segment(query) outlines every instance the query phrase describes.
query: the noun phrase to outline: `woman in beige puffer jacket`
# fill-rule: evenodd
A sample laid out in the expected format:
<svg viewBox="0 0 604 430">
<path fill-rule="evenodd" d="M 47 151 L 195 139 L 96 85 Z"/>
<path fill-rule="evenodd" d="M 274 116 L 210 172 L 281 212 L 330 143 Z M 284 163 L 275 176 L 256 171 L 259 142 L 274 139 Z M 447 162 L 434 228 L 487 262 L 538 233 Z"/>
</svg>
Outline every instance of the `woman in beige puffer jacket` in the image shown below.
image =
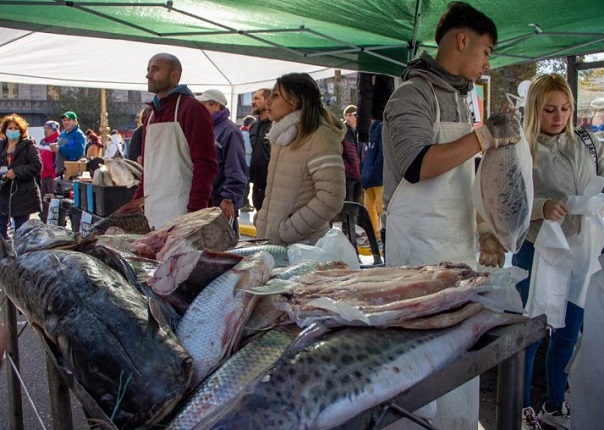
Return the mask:
<svg viewBox="0 0 604 430">
<path fill-rule="evenodd" d="M 270 243 L 284 245 L 299 243 L 314 245 L 329 229 L 329 223 L 342 209 L 345 196 L 345 180 L 341 141 L 345 132 L 343 124 L 323 107 L 319 89 L 315 81 L 306 73 L 290 73 L 278 78 L 271 95 L 266 102 L 270 120 L 274 121 L 268 136 L 271 143 L 271 156 L 269 165 L 265 198 L 256 220 L 257 234 L 258 239 L 268 239 Z"/>
</svg>

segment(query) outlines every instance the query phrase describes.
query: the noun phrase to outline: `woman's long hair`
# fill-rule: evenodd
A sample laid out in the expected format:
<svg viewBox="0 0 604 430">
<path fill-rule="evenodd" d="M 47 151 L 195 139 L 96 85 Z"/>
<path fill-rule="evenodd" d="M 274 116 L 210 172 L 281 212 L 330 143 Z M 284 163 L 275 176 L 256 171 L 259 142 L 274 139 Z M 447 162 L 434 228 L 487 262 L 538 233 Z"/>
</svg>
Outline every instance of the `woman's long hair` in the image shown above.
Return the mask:
<svg viewBox="0 0 604 430">
<path fill-rule="evenodd" d="M 570 102 L 571 110 L 564 133 L 572 138 L 574 131 L 573 122 L 574 98 L 570 87 L 564 77 L 555 73 L 535 77 L 529 88 L 525 105 L 524 129 L 531 153 L 534 159 L 536 148 L 536 141 L 541 129 L 541 113 L 548 100 L 551 93 L 555 91 L 562 91 L 567 95 Z"/>
<path fill-rule="evenodd" d="M 26 139 L 28 136 L 28 124 L 26 120 L 22 117 L 15 113 L 8 115 L 4 116 L 0 121 L 1 122 L 0 129 L 0 133 L 4 136 L 6 136 L 6 130 L 10 122 L 14 122 L 20 130 L 21 134 L 21 139 Z"/>
<path fill-rule="evenodd" d="M 322 118 L 329 124 L 336 125 L 336 119 L 324 107 L 321 100 L 321 96 L 319 88 L 313 78 L 308 73 L 289 73 L 277 78 L 276 84 L 280 92 L 285 92 L 281 95 L 286 99 L 294 102 L 294 110 L 299 110 L 302 112 L 297 134 L 292 144 L 292 149 L 298 148 L 305 139 L 318 129 Z"/>
</svg>

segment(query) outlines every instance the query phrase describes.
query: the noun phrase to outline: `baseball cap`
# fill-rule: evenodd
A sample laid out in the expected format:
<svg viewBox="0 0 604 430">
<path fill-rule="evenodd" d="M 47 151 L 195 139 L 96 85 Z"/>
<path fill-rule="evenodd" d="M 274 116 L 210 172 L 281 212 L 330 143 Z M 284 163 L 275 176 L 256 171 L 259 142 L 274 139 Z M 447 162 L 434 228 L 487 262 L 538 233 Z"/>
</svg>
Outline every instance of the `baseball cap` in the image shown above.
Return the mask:
<svg viewBox="0 0 604 430">
<path fill-rule="evenodd" d="M 197 97 L 198 100 L 202 102 L 207 101 L 215 101 L 223 106 L 227 106 L 227 100 L 225 95 L 221 91 L 214 89 L 210 89 L 203 92 L 202 95 Z"/>
<path fill-rule="evenodd" d="M 73 120 L 77 120 L 77 116 L 75 112 L 72 111 L 68 111 L 61 115 L 61 119 L 65 118 L 65 117 L 69 118 Z"/>
</svg>

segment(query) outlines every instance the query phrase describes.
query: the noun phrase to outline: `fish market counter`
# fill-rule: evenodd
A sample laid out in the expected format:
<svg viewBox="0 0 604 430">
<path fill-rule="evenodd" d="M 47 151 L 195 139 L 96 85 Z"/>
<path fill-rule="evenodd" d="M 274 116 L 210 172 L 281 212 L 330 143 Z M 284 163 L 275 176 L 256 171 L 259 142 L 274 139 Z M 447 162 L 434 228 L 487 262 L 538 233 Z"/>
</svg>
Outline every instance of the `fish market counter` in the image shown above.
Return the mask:
<svg viewBox="0 0 604 430">
<path fill-rule="evenodd" d="M 410 411 L 416 410 L 497 365 L 497 409 L 496 414 L 497 430 L 521 430 L 524 356 L 524 349 L 545 336 L 546 317 L 542 315 L 525 322 L 493 329 L 483 335 L 471 350 L 442 370 L 434 373 L 389 401 L 361 413 L 337 429 L 340 430 L 353 430 L 382 428 L 408 415 Z M 434 428 L 427 425 L 428 429 Z"/>
</svg>

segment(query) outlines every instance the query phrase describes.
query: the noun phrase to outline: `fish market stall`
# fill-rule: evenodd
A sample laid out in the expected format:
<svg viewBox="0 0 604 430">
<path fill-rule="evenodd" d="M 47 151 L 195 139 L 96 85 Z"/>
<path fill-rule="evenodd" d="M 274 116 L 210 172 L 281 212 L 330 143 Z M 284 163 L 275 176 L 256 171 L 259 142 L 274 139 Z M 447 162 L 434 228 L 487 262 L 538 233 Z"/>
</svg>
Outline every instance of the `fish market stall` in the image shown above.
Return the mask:
<svg viewBox="0 0 604 430">
<path fill-rule="evenodd" d="M 525 347 L 544 335 L 544 321 L 498 311 L 493 304 L 492 293 L 511 289 L 517 280 L 514 273 L 484 274 L 457 263 L 395 268 L 351 269 L 339 261 L 290 261 L 287 247 L 239 242 L 218 207 L 187 214 L 154 231 L 123 233 L 125 225 L 140 228 L 140 211 L 122 211 L 105 218 L 87 238 L 58 226 L 51 226 L 30 220 L 16 234 L 11 247 L 2 243 L 0 255 L 0 284 L 40 337 L 55 368 L 83 406 L 88 417 L 106 428 L 132 429 L 160 425 L 168 429 L 201 428 L 282 428 L 287 422 L 291 428 L 381 428 L 371 417 L 385 408 L 412 410 L 501 362 L 508 383 Z M 502 393 L 501 407 L 516 408 L 521 383 Z M 119 225 L 119 234 L 107 234 Z M 480 337 L 481 342 L 468 352 Z"/>
</svg>

